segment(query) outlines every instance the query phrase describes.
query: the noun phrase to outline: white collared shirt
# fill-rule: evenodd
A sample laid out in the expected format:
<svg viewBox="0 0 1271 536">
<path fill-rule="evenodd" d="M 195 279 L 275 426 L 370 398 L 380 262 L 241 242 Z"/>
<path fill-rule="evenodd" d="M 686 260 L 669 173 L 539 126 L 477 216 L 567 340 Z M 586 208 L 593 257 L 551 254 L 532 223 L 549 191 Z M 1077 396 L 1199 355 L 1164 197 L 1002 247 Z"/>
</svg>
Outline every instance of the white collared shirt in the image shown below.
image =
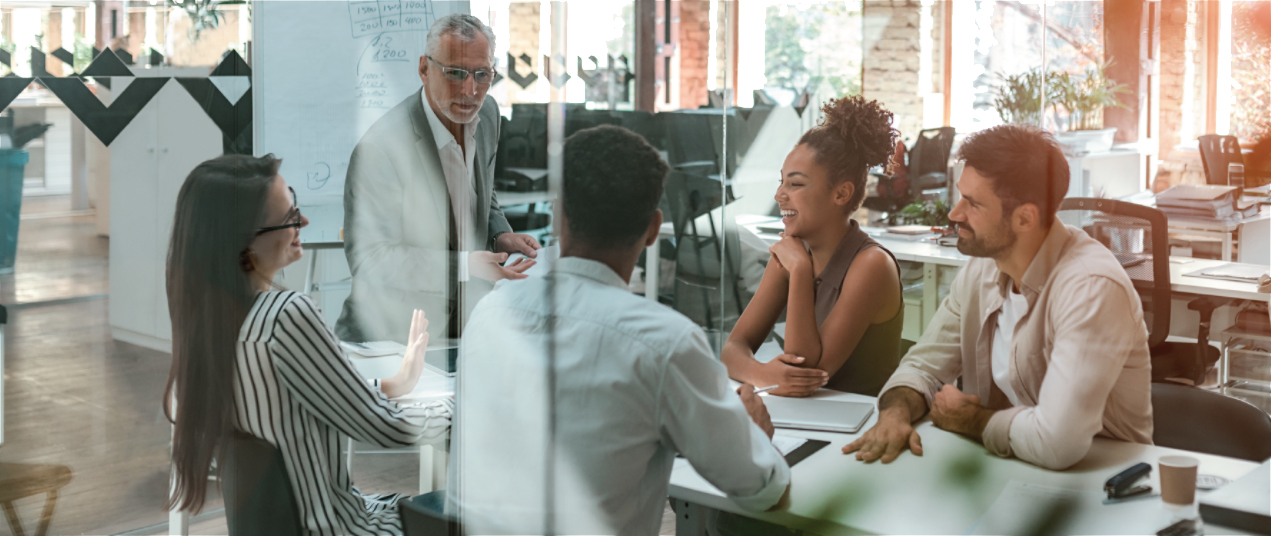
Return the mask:
<svg viewBox="0 0 1271 536">
<path fill-rule="evenodd" d="M 460 251 L 465 252 L 484 248 L 484 240 L 478 241 L 473 234 L 474 224 L 472 219 L 477 210 L 477 196 L 475 190 L 475 171 L 474 166 L 476 146 L 475 137 L 480 118 L 479 114 L 474 116 L 473 121 L 463 125 L 464 144 L 461 148 L 454 136 L 440 120 L 428 101 L 425 88 L 420 94 L 437 149 L 455 217 L 455 222 L 459 227 L 455 236 L 462 237 L 464 243 L 458 246 Z"/>
<path fill-rule="evenodd" d="M 741 507 L 761 511 L 777 503 L 791 479 L 788 465 L 763 432 L 749 418 L 737 394 L 730 387 L 725 368 L 712 354 L 703 331 L 680 313 L 630 292 L 617 274 L 601 262 L 566 256 L 546 276 L 508 282 L 479 302 L 466 329 L 461 350 L 456 406 L 460 414 L 453 432 L 451 492 L 465 524 L 472 530 L 500 533 L 542 533 L 547 485 L 545 458 L 555 452 L 551 497 L 555 506 L 556 534 L 658 534 L 672 466 L 686 462 Z M 554 450 L 549 449 L 549 416 L 555 416 Z M 554 363 L 555 376 L 548 376 L 548 363 Z"/>
</svg>

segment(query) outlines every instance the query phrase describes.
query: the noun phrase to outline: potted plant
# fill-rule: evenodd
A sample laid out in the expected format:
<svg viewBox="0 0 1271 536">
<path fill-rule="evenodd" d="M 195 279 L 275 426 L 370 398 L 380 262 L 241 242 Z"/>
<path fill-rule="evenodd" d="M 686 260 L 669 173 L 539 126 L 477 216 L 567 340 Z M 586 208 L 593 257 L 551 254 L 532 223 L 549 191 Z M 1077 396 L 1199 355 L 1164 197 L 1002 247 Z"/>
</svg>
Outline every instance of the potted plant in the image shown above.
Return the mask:
<svg viewBox="0 0 1271 536">
<path fill-rule="evenodd" d="M 35 124 L 14 128 L 12 115 L 2 115 L 0 119 L 0 274 L 13 272 L 15 264 L 24 178 L 24 169 L 29 160 L 29 154 L 22 148 L 29 142 L 43 135 L 49 129 L 50 124 Z"/>
<path fill-rule="evenodd" d="M 1042 99 L 1045 89 L 1041 70 L 1034 69 L 1023 73 L 1012 75 L 997 75 L 1002 79 L 1002 83 L 993 89 L 993 103 L 1000 118 L 1007 123 L 1025 123 L 1040 125 L 1042 116 Z"/>
<path fill-rule="evenodd" d="M 916 201 L 902 209 L 899 214 L 899 218 L 904 225 L 921 225 L 931 227 L 949 227 L 948 214 L 950 210 L 947 204 L 942 200 L 934 201 Z"/>
<path fill-rule="evenodd" d="M 1071 152 L 1080 154 L 1107 151 L 1112 145 L 1116 128 L 1103 128 L 1103 109 L 1110 107 L 1125 107 L 1118 101 L 1118 95 L 1129 92 L 1125 85 L 1116 83 L 1106 77 L 1106 69 L 1111 63 L 1102 63 L 1087 67 L 1084 73 L 1076 74 L 1065 72 L 1052 73 L 1048 75 L 1047 96 L 1057 123 L 1063 129 L 1055 135 L 1057 141 Z M 1059 114 L 1061 108 L 1067 115 Z"/>
</svg>

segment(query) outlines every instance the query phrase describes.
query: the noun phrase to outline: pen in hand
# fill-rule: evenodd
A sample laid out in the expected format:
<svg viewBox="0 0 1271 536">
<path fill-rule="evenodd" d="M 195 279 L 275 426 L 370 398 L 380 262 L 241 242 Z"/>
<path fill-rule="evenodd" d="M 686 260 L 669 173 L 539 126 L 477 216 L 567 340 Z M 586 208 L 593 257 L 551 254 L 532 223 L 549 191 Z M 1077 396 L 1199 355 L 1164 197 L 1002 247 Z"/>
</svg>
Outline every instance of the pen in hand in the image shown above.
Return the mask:
<svg viewBox="0 0 1271 536">
<path fill-rule="evenodd" d="M 757 388 L 752 392 L 755 394 L 759 394 L 767 392 L 775 389 L 779 387 L 779 385 L 773 385 L 761 388 Z"/>
</svg>

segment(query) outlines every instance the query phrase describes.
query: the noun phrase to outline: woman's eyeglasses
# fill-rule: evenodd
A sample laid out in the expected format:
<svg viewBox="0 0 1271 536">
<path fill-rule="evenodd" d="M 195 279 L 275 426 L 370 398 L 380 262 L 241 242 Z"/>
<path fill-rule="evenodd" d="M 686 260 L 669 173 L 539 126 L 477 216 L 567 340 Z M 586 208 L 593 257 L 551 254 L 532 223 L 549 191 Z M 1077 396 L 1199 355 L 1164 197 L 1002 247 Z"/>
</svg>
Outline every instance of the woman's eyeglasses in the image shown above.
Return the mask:
<svg viewBox="0 0 1271 536">
<path fill-rule="evenodd" d="M 447 66 L 428 56 L 427 58 L 435 63 L 440 67 L 444 78 L 453 82 L 462 82 L 467 79 L 470 74 L 473 78 L 475 83 L 479 85 L 488 85 L 492 83 L 494 76 L 494 71 L 485 69 L 469 70 Z"/>
<path fill-rule="evenodd" d="M 297 201 L 296 194 L 292 188 L 288 186 L 292 201 L 292 208 L 289 212 L 289 216 L 286 220 L 288 223 L 280 225 L 261 228 L 257 230 L 256 235 L 260 235 L 268 232 L 285 229 L 294 228 L 300 228 L 303 226 L 301 213 Z"/>
</svg>

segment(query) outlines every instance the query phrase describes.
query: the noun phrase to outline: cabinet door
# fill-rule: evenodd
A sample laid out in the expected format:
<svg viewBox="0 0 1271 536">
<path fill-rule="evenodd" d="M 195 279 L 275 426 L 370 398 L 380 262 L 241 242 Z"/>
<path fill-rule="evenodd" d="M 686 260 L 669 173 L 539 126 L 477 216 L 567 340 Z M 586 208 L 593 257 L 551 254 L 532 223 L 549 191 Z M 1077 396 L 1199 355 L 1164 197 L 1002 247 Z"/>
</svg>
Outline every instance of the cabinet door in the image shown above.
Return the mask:
<svg viewBox="0 0 1271 536">
<path fill-rule="evenodd" d="M 157 102 L 151 100 L 110 145 L 110 204 L 110 298 L 109 311 L 112 328 L 127 330 L 143 336 L 154 336 L 156 323 L 156 293 L 163 281 L 162 256 L 159 234 L 156 229 L 156 191 L 158 136 L 157 126 L 159 119 Z M 170 82 L 166 87 L 177 85 Z"/>
<path fill-rule="evenodd" d="M 223 148 L 220 130 L 195 101 L 177 82 L 173 81 L 163 87 L 157 97 L 159 122 L 158 126 L 157 171 L 155 186 L 156 231 L 158 235 L 160 254 L 156 260 L 162 277 L 171 234 L 178 194 L 187 176 L 198 164 L 221 155 Z M 162 313 L 156 317 L 155 336 L 171 341 L 171 326 L 164 277 L 155 280 L 155 301 L 153 307 Z"/>
</svg>

